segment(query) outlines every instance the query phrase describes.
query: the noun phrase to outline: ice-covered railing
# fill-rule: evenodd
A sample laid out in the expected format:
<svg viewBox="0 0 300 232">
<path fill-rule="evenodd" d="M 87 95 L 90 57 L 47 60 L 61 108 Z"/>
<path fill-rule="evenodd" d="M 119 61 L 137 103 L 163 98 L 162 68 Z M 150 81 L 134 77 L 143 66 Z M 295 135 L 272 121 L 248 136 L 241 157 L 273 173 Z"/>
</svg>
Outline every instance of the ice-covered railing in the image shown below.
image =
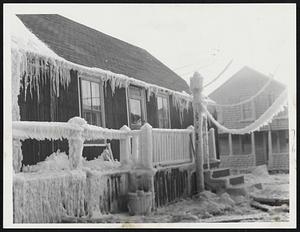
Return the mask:
<svg viewBox="0 0 300 232">
<path fill-rule="evenodd" d="M 46 139 L 50 140 L 67 139 L 69 146 L 69 155 L 70 165 L 72 169 L 81 168 L 83 145 L 84 141 L 88 140 L 103 139 L 115 139 L 120 140 L 120 160 L 121 164 L 126 165 L 132 163 L 137 162 L 138 158 L 138 149 L 139 145 L 138 143 L 139 131 L 132 131 L 126 126 L 124 126 L 119 130 L 103 128 L 87 124 L 85 120 L 79 117 L 75 117 L 66 122 L 58 122 L 16 121 L 12 122 L 12 131 L 13 139 L 16 140 L 35 139 L 41 141 Z M 22 158 L 14 162 L 14 170 L 18 172 L 21 166 L 20 164 L 15 164 L 22 162 Z M 130 144 L 132 138 L 132 147 Z"/>
<path fill-rule="evenodd" d="M 192 127 L 187 128 L 189 129 L 152 129 L 153 142 L 152 147 L 153 145 L 153 165 L 166 165 L 182 163 L 191 162 L 193 161 L 192 150 L 192 135 L 194 131 Z"/>
<path fill-rule="evenodd" d="M 154 165 L 164 165 L 192 161 L 191 145 L 193 132 L 194 130 L 192 126 L 187 129 L 154 129 L 147 123 L 142 126 L 140 130 L 132 130 L 125 125 L 118 130 L 114 129 L 109 129 L 96 126 L 90 125 L 82 118 L 78 117 L 73 117 L 67 122 L 47 122 L 25 121 L 14 121 L 12 124 L 13 140 L 35 139 L 40 141 L 46 139 L 50 140 L 67 139 L 69 146 L 69 154 L 70 168 L 74 169 L 82 167 L 82 154 L 84 141 L 88 140 L 109 139 L 120 140 L 120 162 L 123 167 L 130 167 L 152 169 Z M 14 159 L 14 169 L 17 173 L 20 170 L 22 158 Z"/>
</svg>

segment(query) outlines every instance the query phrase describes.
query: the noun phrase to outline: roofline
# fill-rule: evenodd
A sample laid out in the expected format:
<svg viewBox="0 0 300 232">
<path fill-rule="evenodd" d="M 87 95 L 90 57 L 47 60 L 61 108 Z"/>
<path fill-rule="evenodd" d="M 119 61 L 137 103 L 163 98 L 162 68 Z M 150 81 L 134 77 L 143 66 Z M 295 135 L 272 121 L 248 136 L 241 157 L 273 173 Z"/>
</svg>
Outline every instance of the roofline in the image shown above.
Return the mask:
<svg viewBox="0 0 300 232">
<path fill-rule="evenodd" d="M 214 94 L 218 91 L 226 84 L 237 74 L 241 71 L 246 68 L 251 70 L 251 71 L 255 72 L 261 76 L 262 77 L 266 79 L 272 78 L 273 77 L 270 77 L 263 73 L 247 65 L 246 65 L 241 68 L 241 69 L 236 72 L 229 78 L 217 88 L 212 92 L 208 95 L 210 96 Z M 276 83 L 282 86 L 283 87 L 284 87 L 286 86 L 282 83 L 278 81 L 273 78 L 274 79 L 272 80 Z"/>
</svg>

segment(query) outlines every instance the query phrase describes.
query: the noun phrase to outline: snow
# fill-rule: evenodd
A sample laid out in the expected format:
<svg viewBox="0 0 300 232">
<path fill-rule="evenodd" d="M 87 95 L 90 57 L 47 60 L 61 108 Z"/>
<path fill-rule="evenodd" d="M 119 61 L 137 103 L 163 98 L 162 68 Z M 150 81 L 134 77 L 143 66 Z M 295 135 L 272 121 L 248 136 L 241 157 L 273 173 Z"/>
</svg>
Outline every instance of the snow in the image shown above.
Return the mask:
<svg viewBox="0 0 300 232">
<path fill-rule="evenodd" d="M 22 168 L 22 172 L 26 173 L 29 172 L 35 172 L 40 173 L 45 172 L 49 172 L 65 170 L 70 170 L 68 157 L 65 152 L 60 152 L 58 149 L 58 151 L 51 154 L 50 156 L 46 157 L 45 161 L 39 162 L 35 165 L 31 165 L 23 166 Z"/>
<path fill-rule="evenodd" d="M 70 161 L 68 157 L 65 152 L 60 152 L 60 150 L 57 150 L 57 151 L 48 156 L 44 161 L 39 162 L 35 165 L 27 165 L 22 167 L 22 172 L 27 173 L 49 173 L 51 174 L 58 171 L 63 171 L 63 170 L 67 171 L 71 170 L 70 167 Z M 102 155 L 101 155 L 93 160 L 86 160 L 86 158 L 83 158 L 82 163 L 82 167 L 84 171 L 98 171 L 102 173 L 109 173 L 112 171 L 116 172 L 117 171 L 122 171 L 121 165 L 119 161 L 104 161 Z"/>
<path fill-rule="evenodd" d="M 269 175 L 268 171 L 267 170 L 266 165 L 256 167 L 252 172 L 248 174 L 244 174 L 245 181 L 248 185 L 249 191 L 250 191 L 252 196 L 273 199 L 289 199 L 289 175 L 285 174 Z M 253 185 L 258 183 L 262 185 L 262 189 L 257 188 L 253 187 Z"/>
<path fill-rule="evenodd" d="M 103 156 L 99 156 L 99 157 L 89 161 L 85 160 L 83 162 L 83 167 L 87 169 L 100 171 L 103 172 L 113 171 L 120 170 L 121 168 L 121 163 L 118 161 L 104 161 L 102 157 Z"/>
</svg>

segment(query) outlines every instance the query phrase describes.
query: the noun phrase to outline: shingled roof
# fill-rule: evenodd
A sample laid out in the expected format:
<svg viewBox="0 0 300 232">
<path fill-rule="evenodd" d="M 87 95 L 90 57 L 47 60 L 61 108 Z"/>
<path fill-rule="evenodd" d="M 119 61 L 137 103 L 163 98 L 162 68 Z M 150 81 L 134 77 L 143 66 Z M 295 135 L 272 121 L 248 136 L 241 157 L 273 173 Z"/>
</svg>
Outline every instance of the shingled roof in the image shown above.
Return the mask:
<svg viewBox="0 0 300 232">
<path fill-rule="evenodd" d="M 59 15 L 55 14 L 24 14 L 17 15 L 26 27 L 58 55 L 72 62 L 89 67 L 95 67 L 132 77 L 143 81 L 177 91 L 185 91 L 189 93 L 189 87 L 185 81 L 175 73 L 145 50 L 105 34 Z"/>
</svg>

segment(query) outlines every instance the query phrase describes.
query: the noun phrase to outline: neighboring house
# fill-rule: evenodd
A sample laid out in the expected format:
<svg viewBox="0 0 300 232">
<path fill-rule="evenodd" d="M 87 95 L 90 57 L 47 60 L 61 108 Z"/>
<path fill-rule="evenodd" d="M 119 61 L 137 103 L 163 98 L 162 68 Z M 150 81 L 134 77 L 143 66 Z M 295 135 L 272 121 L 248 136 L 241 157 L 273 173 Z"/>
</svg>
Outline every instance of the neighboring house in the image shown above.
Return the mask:
<svg viewBox="0 0 300 232">
<path fill-rule="evenodd" d="M 81 116 L 90 124 L 113 129 L 120 129 L 123 125 L 127 125 L 132 129 L 139 129 L 146 121 L 155 128 L 186 128 L 193 123 L 193 116 L 191 104 L 182 112 L 178 106 L 178 101 L 170 91 L 190 92 L 189 87 L 185 81 L 145 50 L 105 34 L 56 14 L 30 15 L 17 15 L 24 25 L 38 38 L 59 56 L 71 62 L 87 67 L 95 67 L 115 73 L 124 75 L 131 78 L 161 87 L 155 94 L 149 93 L 147 89 L 142 86 L 131 84 L 127 87 L 117 86 L 116 82 L 108 81 L 104 82 L 102 77 L 96 75 L 84 74 L 75 69 L 70 70 L 71 79 L 67 88 L 63 88 L 62 83 L 59 87 L 61 93 L 56 97 L 54 93 L 56 87 L 48 74 L 38 83 L 39 87 L 34 89 L 25 88 L 27 79 L 23 76 L 18 103 L 20 110 L 20 121 L 58 121 L 65 122 L 75 116 Z M 40 142 L 32 140 L 22 141 L 23 165 L 34 164 L 58 149 L 62 151 L 67 151 L 67 142 L 49 141 Z M 91 160 L 100 154 L 103 147 L 84 147 L 84 156 Z M 111 141 L 114 158 L 119 158 L 119 148 L 118 141 Z M 93 144 L 103 143 L 103 141 L 97 141 Z"/>
<path fill-rule="evenodd" d="M 253 166 L 266 164 L 270 170 L 288 170 L 289 162 L 289 153 L 288 112 L 286 106 L 284 111 L 280 112 L 269 125 L 262 127 L 260 130 L 250 134 L 236 135 L 235 134 L 219 133 L 218 137 L 219 149 L 219 153 L 221 161 L 221 166 L 237 168 L 245 168 Z M 252 101 L 242 105 L 231 107 L 216 107 L 217 115 L 217 120 L 223 125 L 228 128 L 243 128 L 250 124 L 266 111 L 283 90 L 285 86 L 273 79 L 266 89 Z M 244 67 L 217 89 L 209 95 L 211 99 L 220 104 L 233 104 L 246 99 L 254 95 L 266 84 L 270 78 L 248 67 Z"/>
</svg>

